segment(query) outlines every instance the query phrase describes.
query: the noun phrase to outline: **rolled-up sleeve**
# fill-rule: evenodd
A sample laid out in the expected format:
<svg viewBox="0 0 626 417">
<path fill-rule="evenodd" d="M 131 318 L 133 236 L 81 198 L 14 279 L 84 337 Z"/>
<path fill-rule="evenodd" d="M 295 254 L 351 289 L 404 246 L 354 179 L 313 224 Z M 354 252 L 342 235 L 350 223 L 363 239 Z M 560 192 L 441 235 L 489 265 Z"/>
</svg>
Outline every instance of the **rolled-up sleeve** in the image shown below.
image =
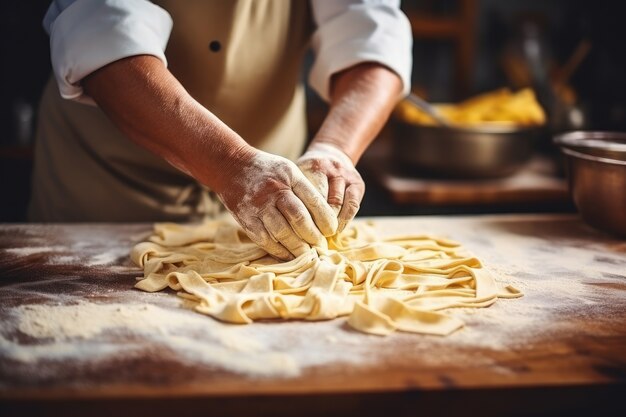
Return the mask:
<svg viewBox="0 0 626 417">
<path fill-rule="evenodd" d="M 85 76 L 106 65 L 120 59 L 137 55 L 153 55 L 167 65 L 164 53 L 172 27 L 172 19 L 166 11 L 146 0 L 55 0 L 49 8 L 43 21 L 44 27 L 50 36 L 51 59 L 53 71 L 63 98 L 92 103 L 94 102 L 84 94 L 81 81 Z"/>
<path fill-rule="evenodd" d="M 412 65 L 412 35 L 409 22 L 405 14 L 399 8 L 400 4 L 399 0 L 312 0 L 311 3 L 314 17 L 317 28 L 313 36 L 312 46 L 316 56 L 309 77 L 309 84 L 324 100 L 329 100 L 330 90 L 330 80 L 333 74 L 363 62 L 375 62 L 385 66 L 397 73 L 403 83 L 403 96 L 409 93 Z"/>
</svg>

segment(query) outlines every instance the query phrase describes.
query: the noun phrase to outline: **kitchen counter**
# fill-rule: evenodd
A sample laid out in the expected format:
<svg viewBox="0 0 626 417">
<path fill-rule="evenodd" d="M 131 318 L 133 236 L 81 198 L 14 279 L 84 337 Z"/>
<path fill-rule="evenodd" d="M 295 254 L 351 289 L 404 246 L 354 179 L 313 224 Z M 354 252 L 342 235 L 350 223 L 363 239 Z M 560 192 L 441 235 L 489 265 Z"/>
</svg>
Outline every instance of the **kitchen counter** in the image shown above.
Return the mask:
<svg viewBox="0 0 626 417">
<path fill-rule="evenodd" d="M 511 284 L 526 294 L 521 299 L 501 300 L 486 309 L 458 309 L 448 312 L 464 320 L 467 326 L 446 338 L 398 333 L 383 338 L 351 331 L 343 319 L 321 322 L 264 322 L 247 325 L 226 325 L 186 309 L 184 302 L 171 291 L 151 294 L 132 289 L 140 270 L 127 258 L 131 247 L 148 236 L 152 227 L 148 224 L 0 225 L 0 414 L 35 413 L 50 415 L 105 415 L 118 412 L 186 416 L 202 410 L 219 410 L 219 415 L 266 414 L 275 415 L 417 415 L 543 415 L 626 413 L 626 406 L 618 394 L 626 393 L 626 243 L 593 230 L 572 215 L 495 215 L 470 217 L 406 217 L 373 219 L 381 235 L 424 233 L 453 238 L 474 252 L 504 285 Z"/>
<path fill-rule="evenodd" d="M 384 159 L 370 165 L 373 179 L 387 192 L 396 204 L 432 207 L 477 207 L 490 208 L 494 206 L 516 206 L 532 205 L 545 207 L 556 206 L 566 206 L 570 201 L 566 179 L 558 177 L 552 161 L 544 157 L 536 156 L 523 166 L 519 171 L 508 177 L 492 179 L 453 179 L 431 178 L 415 172 L 406 172 Z"/>
<path fill-rule="evenodd" d="M 363 176 L 368 187 L 360 212 L 369 215 L 426 215 L 461 214 L 530 213 L 571 213 L 576 211 L 568 191 L 567 181 L 564 176 L 561 158 L 556 149 L 545 150 L 534 154 L 532 158 L 516 172 L 507 177 L 474 179 L 437 177 L 402 164 L 394 154 L 394 130 L 391 124 L 368 149 L 359 162 L 359 171 Z"/>
</svg>

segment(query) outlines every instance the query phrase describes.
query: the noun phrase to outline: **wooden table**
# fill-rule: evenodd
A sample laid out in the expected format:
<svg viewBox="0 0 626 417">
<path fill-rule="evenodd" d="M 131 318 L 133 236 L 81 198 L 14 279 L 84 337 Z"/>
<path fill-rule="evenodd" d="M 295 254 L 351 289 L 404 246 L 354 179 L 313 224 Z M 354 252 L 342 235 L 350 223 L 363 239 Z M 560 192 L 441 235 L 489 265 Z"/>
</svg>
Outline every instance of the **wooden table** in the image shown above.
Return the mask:
<svg viewBox="0 0 626 417">
<path fill-rule="evenodd" d="M 372 173 L 372 177 L 389 195 L 395 204 L 408 204 L 431 207 L 477 207 L 541 205 L 546 206 L 554 205 L 566 206 L 570 201 L 566 180 L 558 176 L 553 162 L 543 156 L 536 156 L 517 172 L 509 177 L 493 179 L 452 179 L 430 178 L 424 174 L 404 172 L 389 159 L 380 158 L 375 162 L 371 162 L 368 166 Z"/>
<path fill-rule="evenodd" d="M 431 233 L 455 238 L 477 254 L 503 283 L 515 285 L 526 294 L 522 299 L 500 300 L 488 309 L 451 311 L 466 322 L 466 327 L 446 338 L 398 333 L 385 338 L 361 334 L 348 329 L 343 319 L 323 322 L 256 323 L 248 326 L 226 325 L 183 308 L 182 301 L 171 292 L 148 294 L 131 288 L 140 272 L 128 259 L 129 248 L 149 234 L 150 224 L 118 225 L 5 225 L 0 227 L 0 415 L 178 415 L 346 415 L 350 414 L 375 415 L 624 415 L 626 386 L 626 243 L 597 232 L 570 215 L 510 215 L 504 216 L 375 218 L 381 234 Z M 84 305 L 90 315 L 73 316 L 77 330 L 91 323 L 92 334 L 73 337 L 31 337 L 19 327 L 38 324 L 23 315 L 43 304 L 55 312 Z M 137 319 L 133 326 L 125 327 L 120 317 Z"/>
</svg>

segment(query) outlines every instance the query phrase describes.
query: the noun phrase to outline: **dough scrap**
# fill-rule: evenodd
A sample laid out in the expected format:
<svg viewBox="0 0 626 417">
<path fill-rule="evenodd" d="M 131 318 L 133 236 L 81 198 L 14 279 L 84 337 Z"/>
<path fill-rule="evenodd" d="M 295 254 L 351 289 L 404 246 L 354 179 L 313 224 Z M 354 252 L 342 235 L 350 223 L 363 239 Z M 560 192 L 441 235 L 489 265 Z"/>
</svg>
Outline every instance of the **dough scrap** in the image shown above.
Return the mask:
<svg viewBox="0 0 626 417">
<path fill-rule="evenodd" d="M 521 292 L 510 286 L 500 289 L 492 275 L 482 265 L 480 261 L 455 242 L 430 236 L 402 236 L 380 240 L 371 225 L 357 221 L 341 233 L 328 239 L 328 248 L 315 248 L 288 262 L 277 261 L 251 241 L 232 219 L 206 221 L 201 225 L 155 224 L 154 233 L 148 241 L 137 244 L 131 251 L 131 259 L 145 271 L 134 287 L 149 292 L 160 291 L 169 287 L 193 305 L 196 311 L 226 322 L 243 324 L 262 319 L 326 320 L 348 315 L 348 324 L 355 329 L 368 334 L 387 335 L 395 331 L 446 336 L 465 325 L 460 319 L 444 314 L 441 310 L 457 307 L 489 307 L 499 298 L 516 298 L 522 296 Z"/>
</svg>

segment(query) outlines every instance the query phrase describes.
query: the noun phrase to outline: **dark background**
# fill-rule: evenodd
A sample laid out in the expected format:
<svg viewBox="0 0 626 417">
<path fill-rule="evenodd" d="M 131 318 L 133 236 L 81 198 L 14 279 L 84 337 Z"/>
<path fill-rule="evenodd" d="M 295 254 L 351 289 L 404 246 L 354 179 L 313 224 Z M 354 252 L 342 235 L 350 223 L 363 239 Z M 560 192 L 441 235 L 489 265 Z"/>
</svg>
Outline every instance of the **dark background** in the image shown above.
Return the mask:
<svg viewBox="0 0 626 417">
<path fill-rule="evenodd" d="M 577 101 L 586 114 L 586 129 L 626 130 L 626 55 L 623 43 L 626 38 L 626 26 L 619 1 L 547 0 L 477 0 L 466 2 L 472 4 L 474 17 L 464 23 L 464 35 L 472 39 L 472 53 L 467 67 L 460 71 L 456 49 L 459 41 L 435 32 L 429 34 L 424 24 L 423 33 L 415 34 L 413 89 L 431 101 L 450 101 L 511 84 L 502 64 L 503 54 L 517 39 L 521 22 L 532 22 L 539 28 L 550 63 L 556 67 L 565 62 L 582 40 L 590 41 L 591 50 L 571 78 L 570 85 L 576 93 Z M 41 22 L 49 4 L 49 0 L 1 1 L 0 50 L 2 58 L 0 85 L 0 183 L 2 189 L 0 221 L 23 221 L 29 194 L 30 174 L 32 167 L 32 144 L 36 127 L 37 104 L 43 87 L 50 74 L 48 39 Z M 466 3 L 462 0 L 408 0 L 403 2 L 403 7 L 409 15 L 427 22 L 456 15 Z M 325 107 L 313 94 L 309 94 L 310 127 L 313 132 L 323 117 Z M 379 214 L 394 210 L 392 206 L 374 209 L 368 206 L 366 198 L 362 214 Z"/>
</svg>

